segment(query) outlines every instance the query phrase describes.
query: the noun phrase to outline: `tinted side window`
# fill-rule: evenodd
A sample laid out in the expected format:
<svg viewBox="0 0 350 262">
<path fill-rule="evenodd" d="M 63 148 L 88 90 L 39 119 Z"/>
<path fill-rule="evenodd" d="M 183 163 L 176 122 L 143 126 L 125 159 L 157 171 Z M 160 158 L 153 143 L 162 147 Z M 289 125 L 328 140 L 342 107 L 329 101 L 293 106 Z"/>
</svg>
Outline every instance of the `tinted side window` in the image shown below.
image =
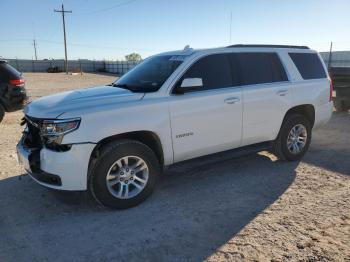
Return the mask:
<svg viewBox="0 0 350 262">
<path fill-rule="evenodd" d="M 9 79 L 9 75 L 6 70 L 5 68 L 5 64 L 4 63 L 0 63 L 0 82 L 7 82 Z"/>
<path fill-rule="evenodd" d="M 231 57 L 233 64 L 236 60 L 237 65 L 238 63 L 239 71 L 240 81 L 242 85 L 247 85 L 276 82 L 288 81 L 288 79 L 282 64 L 277 54 L 275 53 L 233 53 Z"/>
<path fill-rule="evenodd" d="M 21 75 L 22 74 L 15 69 L 15 68 L 10 65 L 6 63 L 0 63 L 0 69 L 1 79 L 7 79 L 5 80 L 12 79 L 18 79 Z"/>
<path fill-rule="evenodd" d="M 0 63 L 0 82 L 4 82 L 7 78 L 7 77 L 4 71 L 3 65 L 4 64 Z"/>
<path fill-rule="evenodd" d="M 289 55 L 293 61 L 297 68 L 303 79 L 313 79 L 326 78 L 327 76 L 325 72 L 324 68 L 317 54 L 313 53 L 289 53 Z"/>
<path fill-rule="evenodd" d="M 203 83 L 203 87 L 197 89 L 200 90 L 205 90 L 222 88 L 234 86 L 232 79 L 231 73 L 231 69 L 229 59 L 227 54 L 218 54 L 214 55 L 210 55 L 200 59 L 191 66 L 184 75 L 181 79 L 180 84 L 184 78 L 202 78 Z"/>
</svg>

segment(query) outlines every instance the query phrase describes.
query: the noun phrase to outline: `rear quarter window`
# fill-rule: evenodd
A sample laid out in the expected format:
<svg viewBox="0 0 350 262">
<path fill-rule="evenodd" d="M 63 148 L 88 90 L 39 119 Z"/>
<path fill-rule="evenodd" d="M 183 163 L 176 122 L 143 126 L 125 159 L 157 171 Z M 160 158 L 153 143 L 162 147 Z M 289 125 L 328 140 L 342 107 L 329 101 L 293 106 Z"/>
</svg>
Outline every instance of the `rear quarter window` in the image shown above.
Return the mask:
<svg viewBox="0 0 350 262">
<path fill-rule="evenodd" d="M 0 79 L 4 80 L 8 80 L 11 79 L 11 80 L 20 78 L 21 77 L 21 73 L 15 69 L 15 68 L 10 65 L 6 63 L 0 63 Z"/>
<path fill-rule="evenodd" d="M 320 60 L 319 56 L 315 53 L 289 53 L 289 55 L 293 61 L 297 68 L 303 79 L 307 80 L 312 79 L 316 79 L 327 78 L 327 75 L 324 68 L 322 63 Z"/>
</svg>

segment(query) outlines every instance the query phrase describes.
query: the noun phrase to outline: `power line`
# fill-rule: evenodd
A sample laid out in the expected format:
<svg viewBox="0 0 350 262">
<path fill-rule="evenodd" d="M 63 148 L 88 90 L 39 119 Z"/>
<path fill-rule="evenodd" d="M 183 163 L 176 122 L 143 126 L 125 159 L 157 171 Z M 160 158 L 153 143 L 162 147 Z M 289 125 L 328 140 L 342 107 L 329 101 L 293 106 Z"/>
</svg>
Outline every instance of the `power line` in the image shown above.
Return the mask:
<svg viewBox="0 0 350 262">
<path fill-rule="evenodd" d="M 130 0 L 128 1 L 127 1 L 120 3 L 116 5 L 111 6 L 106 8 L 100 9 L 93 11 L 88 12 L 78 13 L 78 15 L 87 15 L 99 13 L 111 10 L 112 9 L 113 9 L 123 6 L 130 4 L 138 0 Z"/>
<path fill-rule="evenodd" d="M 67 42 L 67 45 L 80 47 L 96 49 L 101 48 L 119 50 L 126 50 L 145 51 L 157 51 L 161 52 L 162 51 L 166 51 L 166 49 L 145 48 L 133 47 L 124 47 L 109 45 L 94 45 L 78 43 Z M 38 43 L 39 42 L 43 42 L 49 44 L 60 45 L 65 42 L 63 42 L 37 38 L 36 41 L 37 45 Z M 0 39 L 0 42 L 31 42 L 34 40 L 32 39 Z"/>
<path fill-rule="evenodd" d="M 69 42 L 67 43 L 71 46 L 74 46 L 88 48 L 96 49 L 101 48 L 107 49 L 122 50 L 128 50 L 145 51 L 162 51 L 162 49 L 143 48 L 133 47 L 121 47 L 110 45 L 91 45 L 87 44 L 73 43 Z M 42 42 L 44 42 L 52 44 L 62 44 L 62 42 L 53 41 L 41 39 L 37 39 L 40 40 Z"/>
<path fill-rule="evenodd" d="M 0 39 L 0 42 L 13 42 L 28 41 L 32 41 L 32 39 Z"/>
<path fill-rule="evenodd" d="M 68 73 L 68 68 L 67 51 L 66 38 L 65 21 L 65 13 L 72 13 L 72 11 L 68 11 L 64 10 L 64 5 L 62 4 L 61 10 L 56 10 L 55 8 L 54 12 L 57 12 L 62 14 L 63 25 L 64 39 L 65 58 L 65 69 L 67 75 Z"/>
</svg>

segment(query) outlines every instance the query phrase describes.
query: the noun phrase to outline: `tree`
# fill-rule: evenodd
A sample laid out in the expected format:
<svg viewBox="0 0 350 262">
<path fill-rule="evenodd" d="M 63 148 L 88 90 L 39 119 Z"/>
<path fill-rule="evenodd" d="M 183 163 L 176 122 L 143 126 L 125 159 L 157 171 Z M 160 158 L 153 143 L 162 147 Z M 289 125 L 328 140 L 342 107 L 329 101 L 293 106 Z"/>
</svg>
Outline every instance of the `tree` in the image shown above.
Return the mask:
<svg viewBox="0 0 350 262">
<path fill-rule="evenodd" d="M 125 59 L 128 61 L 138 61 L 142 60 L 142 58 L 140 54 L 136 53 L 132 53 L 127 55 L 126 54 Z"/>
</svg>

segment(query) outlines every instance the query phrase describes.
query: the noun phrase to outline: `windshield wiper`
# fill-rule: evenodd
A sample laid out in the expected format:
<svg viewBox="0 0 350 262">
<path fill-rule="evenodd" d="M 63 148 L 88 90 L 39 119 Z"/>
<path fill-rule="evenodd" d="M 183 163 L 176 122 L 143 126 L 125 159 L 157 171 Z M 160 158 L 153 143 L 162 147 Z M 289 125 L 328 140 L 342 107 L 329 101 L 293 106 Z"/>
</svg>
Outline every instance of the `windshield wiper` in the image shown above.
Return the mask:
<svg viewBox="0 0 350 262">
<path fill-rule="evenodd" d="M 136 86 L 132 86 L 125 84 L 119 84 L 114 83 L 110 84 L 111 86 L 116 87 L 117 87 L 129 90 L 130 91 L 135 92 L 139 91 Z"/>
</svg>

